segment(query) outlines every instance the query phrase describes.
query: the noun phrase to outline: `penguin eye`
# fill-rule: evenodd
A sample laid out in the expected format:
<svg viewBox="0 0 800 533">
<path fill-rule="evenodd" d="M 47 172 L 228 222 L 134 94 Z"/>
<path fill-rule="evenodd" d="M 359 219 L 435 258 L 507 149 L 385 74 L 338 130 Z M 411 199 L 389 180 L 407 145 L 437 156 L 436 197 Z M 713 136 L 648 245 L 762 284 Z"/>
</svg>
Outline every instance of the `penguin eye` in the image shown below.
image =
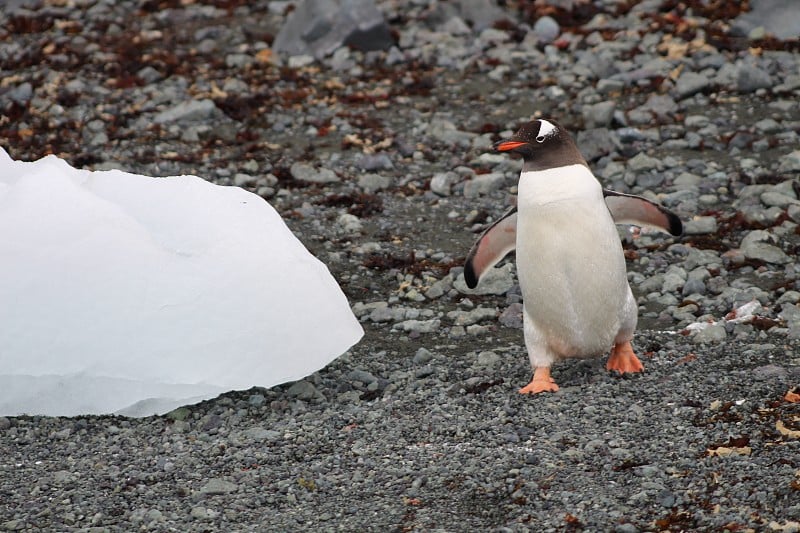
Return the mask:
<svg viewBox="0 0 800 533">
<path fill-rule="evenodd" d="M 539 143 L 543 143 L 545 139 L 545 136 L 538 136 L 537 138 L 536 136 L 536 141 Z"/>
</svg>

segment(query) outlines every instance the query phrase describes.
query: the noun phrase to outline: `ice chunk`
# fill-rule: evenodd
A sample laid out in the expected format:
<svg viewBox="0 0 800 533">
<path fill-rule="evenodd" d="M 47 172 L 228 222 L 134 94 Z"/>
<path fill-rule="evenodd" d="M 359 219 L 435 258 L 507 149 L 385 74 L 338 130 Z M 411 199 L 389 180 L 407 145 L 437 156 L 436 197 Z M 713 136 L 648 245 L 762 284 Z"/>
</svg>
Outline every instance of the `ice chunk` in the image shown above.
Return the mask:
<svg viewBox="0 0 800 533">
<path fill-rule="evenodd" d="M 117 171 L 96 172 L 75 169 L 53 155 L 31 163 L 14 161 L 0 147 L 0 415 L 31 414 L 66 415 L 123 412 L 143 416 L 214 396 L 228 390 L 274 385 L 301 378 L 325 366 L 359 340 L 363 332 L 338 285 L 324 264 L 310 254 L 265 200 L 240 188 L 216 186 L 196 176 L 154 178 Z"/>
</svg>

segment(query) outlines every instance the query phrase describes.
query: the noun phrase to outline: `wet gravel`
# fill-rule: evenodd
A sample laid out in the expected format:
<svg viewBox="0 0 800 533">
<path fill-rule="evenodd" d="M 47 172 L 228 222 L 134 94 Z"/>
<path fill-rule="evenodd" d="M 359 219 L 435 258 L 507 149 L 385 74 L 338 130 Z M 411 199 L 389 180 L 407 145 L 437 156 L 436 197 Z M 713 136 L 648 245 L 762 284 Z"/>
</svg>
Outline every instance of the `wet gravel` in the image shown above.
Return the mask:
<svg viewBox="0 0 800 533">
<path fill-rule="evenodd" d="M 377 4 L 390 31 L 388 49 L 368 51 L 339 46 L 329 55 L 277 53 L 274 43 L 292 12 L 289 1 L 78 1 L 66 2 L 9 1 L 0 10 L 0 143 L 15 159 L 34 160 L 51 152 L 85 169 L 121 168 L 150 175 L 197 174 L 217 183 L 244 186 L 270 201 L 310 250 L 329 265 L 367 331 L 363 341 L 328 367 L 300 382 L 236 392 L 159 417 L 0 417 L 0 527 L 12 531 L 440 530 L 559 531 L 797 531 L 800 524 L 800 408 L 790 392 L 800 384 L 800 264 L 799 54 L 788 13 L 776 39 L 754 11 L 657 0 L 640 2 L 514 3 L 384 1 Z M 622 230 L 632 287 L 640 302 L 640 329 L 633 343 L 648 371 L 624 380 L 605 372 L 603 359 L 560 362 L 553 369 L 562 391 L 532 398 L 515 393 L 531 377 L 520 326 L 520 295 L 512 260 L 502 265 L 473 292 L 465 288 L 460 266 L 477 232 L 513 203 L 520 162 L 489 151 L 492 143 L 539 112 L 568 126 L 605 187 L 655 198 L 682 216 L 688 231 L 680 238 Z"/>
</svg>

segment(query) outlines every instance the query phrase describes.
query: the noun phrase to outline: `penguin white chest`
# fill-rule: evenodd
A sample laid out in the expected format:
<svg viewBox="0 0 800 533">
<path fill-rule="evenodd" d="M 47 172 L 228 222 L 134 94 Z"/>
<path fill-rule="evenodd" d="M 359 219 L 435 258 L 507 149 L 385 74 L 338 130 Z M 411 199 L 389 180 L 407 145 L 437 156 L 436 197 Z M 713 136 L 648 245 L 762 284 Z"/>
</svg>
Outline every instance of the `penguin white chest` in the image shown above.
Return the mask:
<svg viewBox="0 0 800 533">
<path fill-rule="evenodd" d="M 595 355 L 608 349 L 621 330 L 635 328 L 636 308 L 627 282 L 625 261 L 617 230 L 604 200 L 601 186 L 586 166 L 577 164 L 543 171 L 522 172 L 519 186 L 518 209 L 517 254 L 518 275 L 523 295 L 525 311 L 548 350 L 562 357 Z"/>
</svg>

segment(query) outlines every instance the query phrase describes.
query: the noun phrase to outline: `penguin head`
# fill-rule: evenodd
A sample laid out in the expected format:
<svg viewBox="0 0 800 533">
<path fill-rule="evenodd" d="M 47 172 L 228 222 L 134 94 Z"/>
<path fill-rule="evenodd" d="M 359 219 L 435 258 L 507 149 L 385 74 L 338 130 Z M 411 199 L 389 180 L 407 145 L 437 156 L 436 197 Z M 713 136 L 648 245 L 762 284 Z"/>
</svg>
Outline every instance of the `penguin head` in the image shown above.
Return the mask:
<svg viewBox="0 0 800 533">
<path fill-rule="evenodd" d="M 577 163 L 587 165 L 574 142 L 565 129 L 556 122 L 548 119 L 538 119 L 526 123 L 515 133 L 510 138 L 502 140 L 494 144 L 494 149 L 498 151 L 517 153 L 522 156 L 527 165 L 531 170 L 557 167 Z"/>
</svg>

